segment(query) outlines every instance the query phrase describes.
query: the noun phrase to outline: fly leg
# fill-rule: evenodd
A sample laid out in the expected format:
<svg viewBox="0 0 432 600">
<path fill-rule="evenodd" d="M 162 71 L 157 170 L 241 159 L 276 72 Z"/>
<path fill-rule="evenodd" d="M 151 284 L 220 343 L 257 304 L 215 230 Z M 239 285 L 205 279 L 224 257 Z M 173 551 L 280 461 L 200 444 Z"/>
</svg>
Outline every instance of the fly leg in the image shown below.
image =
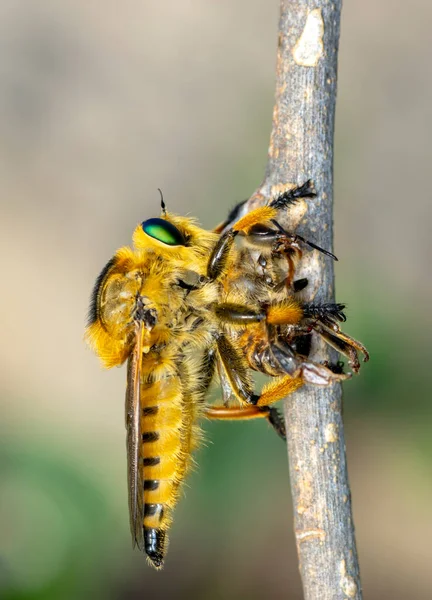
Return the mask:
<svg viewBox="0 0 432 600">
<path fill-rule="evenodd" d="M 287 265 L 287 275 L 284 281 L 280 282 L 289 290 L 296 291 L 294 284 L 294 278 L 296 266 L 302 255 L 302 246 L 306 245 L 330 257 L 335 260 L 338 260 L 335 255 L 312 242 L 297 234 L 291 233 L 285 230 L 275 218 L 271 218 L 268 223 L 264 223 L 260 222 L 253 225 L 248 228 L 245 240 L 252 247 L 264 249 L 266 248 L 272 259 L 285 258 Z"/>
<path fill-rule="evenodd" d="M 327 386 L 337 381 L 342 381 L 350 378 L 351 374 L 332 369 L 325 364 L 319 364 L 304 358 L 296 354 L 291 346 L 281 338 L 270 345 L 270 349 L 274 357 L 282 370 L 293 378 L 300 378 L 303 382 L 321 386 Z"/>
<path fill-rule="evenodd" d="M 268 325 L 294 325 L 300 322 L 304 314 L 300 303 L 294 300 L 291 300 L 284 303 L 275 304 L 268 306 L 263 306 L 252 308 L 234 303 L 222 303 L 215 306 L 214 311 L 217 317 L 223 322 L 235 325 L 242 325 L 246 327 L 257 323 L 264 322 Z"/>
<path fill-rule="evenodd" d="M 260 397 L 254 394 L 252 381 L 248 372 L 248 365 L 240 349 L 222 335 L 217 341 L 217 355 L 218 369 L 221 377 L 229 386 L 232 394 L 240 404 L 239 408 L 226 406 L 216 407 L 206 407 L 206 414 L 209 418 L 234 419 L 266 418 L 281 438 L 286 439 L 285 422 L 275 407 L 266 406 L 265 402 L 256 407 L 257 401 Z M 302 382 L 294 380 L 287 375 L 283 389 L 283 393 L 280 398 L 301 386 Z M 291 385 L 287 380 L 291 380 Z"/>
<path fill-rule="evenodd" d="M 217 341 L 217 357 L 219 371 L 223 373 L 224 380 L 229 384 L 233 395 L 241 405 L 239 410 L 252 408 L 269 409 L 271 405 L 289 395 L 298 389 L 305 383 L 313 383 L 317 385 L 325 385 L 348 378 L 349 375 L 335 373 L 324 365 L 320 365 L 300 359 L 292 352 L 285 351 L 285 360 L 294 359 L 281 364 L 286 368 L 285 374 L 275 378 L 266 384 L 259 395 L 253 393 L 253 384 L 248 372 L 248 364 L 241 349 L 234 340 L 229 340 L 224 336 L 220 336 Z M 270 423 L 277 429 L 281 429 L 279 414 L 269 410 L 267 417 Z M 244 412 L 244 416 L 258 414 L 251 410 L 249 414 Z M 280 363 L 283 351 L 279 351 L 278 358 Z M 273 353 L 277 352 L 276 347 L 271 346 Z M 229 407 L 221 407 L 220 410 L 229 410 Z M 292 371 L 291 375 L 286 371 Z"/>
<path fill-rule="evenodd" d="M 248 345 L 263 341 L 267 343 L 272 354 L 281 367 L 283 372 L 295 377 L 302 377 L 305 382 L 317 385 L 329 385 L 334 381 L 339 381 L 349 378 L 351 374 L 336 373 L 325 366 L 308 360 L 298 355 L 289 344 L 278 335 L 277 326 L 291 326 L 290 338 L 315 330 L 329 345 L 348 357 L 350 366 L 356 374 L 361 367 L 356 352 L 363 352 L 366 362 L 369 356 L 364 346 L 340 331 L 337 320 L 342 321 L 346 319 L 343 311 L 344 305 L 332 303 L 318 305 L 308 304 L 303 306 L 295 300 L 282 303 L 274 304 L 267 307 L 252 308 L 232 303 L 218 304 L 214 309 L 216 315 L 221 321 L 234 325 L 244 326 L 247 335 L 248 329 L 255 328 L 254 335 L 249 337 Z M 250 353 L 247 346 L 245 355 L 249 361 L 254 360 L 254 352 Z M 250 364 L 255 370 L 262 370 L 259 365 Z M 259 323 L 262 323 L 262 330 L 256 330 Z M 265 370 L 270 376 L 275 373 Z M 312 319 L 310 315 L 318 315 Z"/>
<path fill-rule="evenodd" d="M 360 363 L 358 357 L 358 353 L 363 353 L 363 362 L 367 362 L 369 359 L 369 354 L 365 346 L 353 338 L 342 332 L 338 329 L 335 330 L 321 323 L 312 324 L 313 329 L 332 347 L 347 358 L 349 364 L 354 372 L 357 374 L 360 368 Z"/>
<path fill-rule="evenodd" d="M 209 419 L 226 420 L 248 420 L 258 418 L 266 418 L 278 435 L 286 442 L 286 431 L 284 419 L 278 410 L 274 407 L 258 407 L 254 406 L 240 407 L 234 407 L 206 406 L 205 410 L 205 414 Z"/>
<path fill-rule="evenodd" d="M 345 304 L 327 304 L 307 304 L 303 305 L 305 319 L 304 326 L 308 330 L 313 329 L 332 347 L 347 358 L 350 365 L 355 373 L 359 372 L 360 366 L 358 354 L 364 354 L 363 362 L 369 361 L 369 354 L 365 346 L 353 338 L 342 332 L 338 322 L 345 322 L 346 318 L 344 312 Z"/>
</svg>

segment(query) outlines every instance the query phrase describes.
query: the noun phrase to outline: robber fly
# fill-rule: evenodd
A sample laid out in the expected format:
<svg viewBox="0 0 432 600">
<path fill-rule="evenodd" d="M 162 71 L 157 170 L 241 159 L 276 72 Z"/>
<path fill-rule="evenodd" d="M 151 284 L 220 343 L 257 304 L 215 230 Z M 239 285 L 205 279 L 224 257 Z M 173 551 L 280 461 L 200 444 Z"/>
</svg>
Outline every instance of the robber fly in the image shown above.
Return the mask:
<svg viewBox="0 0 432 600">
<path fill-rule="evenodd" d="M 133 234 L 133 247 L 120 247 L 104 268 L 94 284 L 86 333 L 87 341 L 107 368 L 127 363 L 126 416 L 129 507 L 133 545 L 146 553 L 152 565 L 158 568 L 162 566 L 167 545 L 167 536 L 182 482 L 191 465 L 193 450 L 201 443 L 200 420 L 204 416 L 217 419 L 267 418 L 281 436 L 285 435 L 283 420 L 271 405 L 306 383 L 325 385 L 348 378 L 340 369 L 309 361 L 303 342 L 313 331 L 345 355 L 354 372 L 359 368 L 358 352 L 368 356 L 362 345 L 341 332 L 338 322 L 345 321 L 342 304 L 304 304 L 295 296 L 308 282 L 294 280 L 296 262 L 301 258 L 302 247 L 308 245 L 326 254 L 331 254 L 280 226 L 277 216 L 299 198 L 314 196 L 310 181 L 289 191 L 238 219 L 223 231 L 210 232 L 199 227 L 194 219 L 167 213 L 162 197 L 161 216 L 139 223 Z M 219 375 L 224 401 L 222 406 L 206 406 L 205 399 L 216 369 Z M 272 377 L 259 394 L 255 393 L 251 370 L 260 371 Z M 258 264 L 253 262 L 248 248 L 259 249 Z"/>
</svg>

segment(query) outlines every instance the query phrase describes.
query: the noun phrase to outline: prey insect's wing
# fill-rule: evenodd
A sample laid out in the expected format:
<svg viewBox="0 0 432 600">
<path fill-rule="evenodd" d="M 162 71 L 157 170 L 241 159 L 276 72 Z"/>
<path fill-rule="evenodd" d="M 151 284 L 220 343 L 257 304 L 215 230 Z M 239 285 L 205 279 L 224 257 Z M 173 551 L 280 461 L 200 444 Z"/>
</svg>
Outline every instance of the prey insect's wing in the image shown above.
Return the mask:
<svg viewBox="0 0 432 600">
<path fill-rule="evenodd" d="M 143 499 L 143 488 L 142 465 L 140 459 L 140 452 L 142 440 L 140 390 L 142 364 L 144 324 L 140 322 L 135 324 L 135 342 L 133 351 L 128 359 L 127 372 L 126 404 L 125 405 L 127 438 L 126 442 L 127 451 L 128 492 L 130 524 L 133 546 L 137 545 L 140 550 L 144 550 L 143 525 L 144 510 Z"/>
<path fill-rule="evenodd" d="M 232 388 L 229 381 L 222 364 L 220 358 L 217 358 L 216 362 L 217 368 L 222 394 L 223 406 L 226 407 L 231 406 L 235 401 L 235 397 L 232 391 Z"/>
</svg>

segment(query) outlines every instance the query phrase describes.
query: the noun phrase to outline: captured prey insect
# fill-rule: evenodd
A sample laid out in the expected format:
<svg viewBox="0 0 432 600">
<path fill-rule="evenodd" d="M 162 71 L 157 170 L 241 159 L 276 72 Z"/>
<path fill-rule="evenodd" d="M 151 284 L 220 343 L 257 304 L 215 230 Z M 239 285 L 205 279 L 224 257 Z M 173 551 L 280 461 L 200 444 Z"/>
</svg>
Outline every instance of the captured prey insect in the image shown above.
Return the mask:
<svg viewBox="0 0 432 600">
<path fill-rule="evenodd" d="M 332 255 L 279 225 L 278 215 L 298 199 L 315 195 L 310 181 L 302 186 L 289 191 L 238 219 L 222 233 L 205 231 L 191 218 L 177 216 L 166 211 L 163 199 L 161 217 L 149 219 L 138 225 L 133 234 L 133 248 L 121 247 L 100 273 L 93 290 L 86 333 L 87 340 L 107 368 L 127 363 L 126 418 L 129 506 L 132 541 L 145 553 L 156 568 L 162 567 L 167 545 L 167 534 L 182 483 L 192 462 L 191 452 L 199 445 L 201 437 L 199 422 L 201 417 L 239 419 L 265 417 L 283 438 L 285 433 L 283 420 L 271 405 L 306 383 L 325 385 L 348 378 L 340 369 L 308 360 L 308 342 L 312 330 L 346 356 L 354 372 L 359 370 L 358 353 L 368 354 L 362 345 L 341 332 L 338 322 L 345 320 L 343 305 L 302 303 L 297 293 L 307 285 L 307 280 L 294 280 L 295 268 L 305 245 Z M 204 402 L 216 369 L 219 375 L 225 405 L 209 406 Z M 251 373 L 252 368 L 272 377 L 259 394 L 255 393 Z M 251 248 L 259 251 L 257 262 L 252 259 Z"/>
</svg>

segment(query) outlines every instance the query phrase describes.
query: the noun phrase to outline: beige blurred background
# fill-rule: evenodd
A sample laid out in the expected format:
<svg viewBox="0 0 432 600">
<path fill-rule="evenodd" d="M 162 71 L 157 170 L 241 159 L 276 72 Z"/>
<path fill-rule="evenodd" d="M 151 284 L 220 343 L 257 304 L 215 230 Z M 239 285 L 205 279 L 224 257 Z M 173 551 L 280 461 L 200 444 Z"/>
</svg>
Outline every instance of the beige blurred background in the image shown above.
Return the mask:
<svg viewBox="0 0 432 600">
<path fill-rule="evenodd" d="M 271 125 L 278 14 L 278 0 L 159 1 L 5 0 L 0 4 L 0 106 L 1 264 L 0 597 L 10 599 L 139 598 L 300 599 L 285 448 L 264 423 L 205 424 L 209 442 L 198 454 L 199 469 L 194 473 L 176 513 L 166 567 L 162 573 L 153 572 L 130 546 L 125 479 L 124 369 L 104 372 L 82 340 L 89 294 L 96 275 L 118 246 L 128 244 L 136 223 L 158 213 L 160 186 L 171 211 L 196 215 L 207 228 L 217 224 L 233 204 L 249 196 L 262 179 Z M 432 493 L 430 259 L 431 195 L 428 177 L 431 161 L 432 78 L 430 65 L 432 4 L 419 0 L 350 1 L 343 8 L 336 132 L 336 195 L 335 218 L 338 300 L 348 303 L 347 331 L 364 341 L 373 355 L 360 377 L 345 387 L 347 440 L 355 519 L 365 594 L 368 599 L 431 599 L 432 523 L 430 499 Z"/>
</svg>

